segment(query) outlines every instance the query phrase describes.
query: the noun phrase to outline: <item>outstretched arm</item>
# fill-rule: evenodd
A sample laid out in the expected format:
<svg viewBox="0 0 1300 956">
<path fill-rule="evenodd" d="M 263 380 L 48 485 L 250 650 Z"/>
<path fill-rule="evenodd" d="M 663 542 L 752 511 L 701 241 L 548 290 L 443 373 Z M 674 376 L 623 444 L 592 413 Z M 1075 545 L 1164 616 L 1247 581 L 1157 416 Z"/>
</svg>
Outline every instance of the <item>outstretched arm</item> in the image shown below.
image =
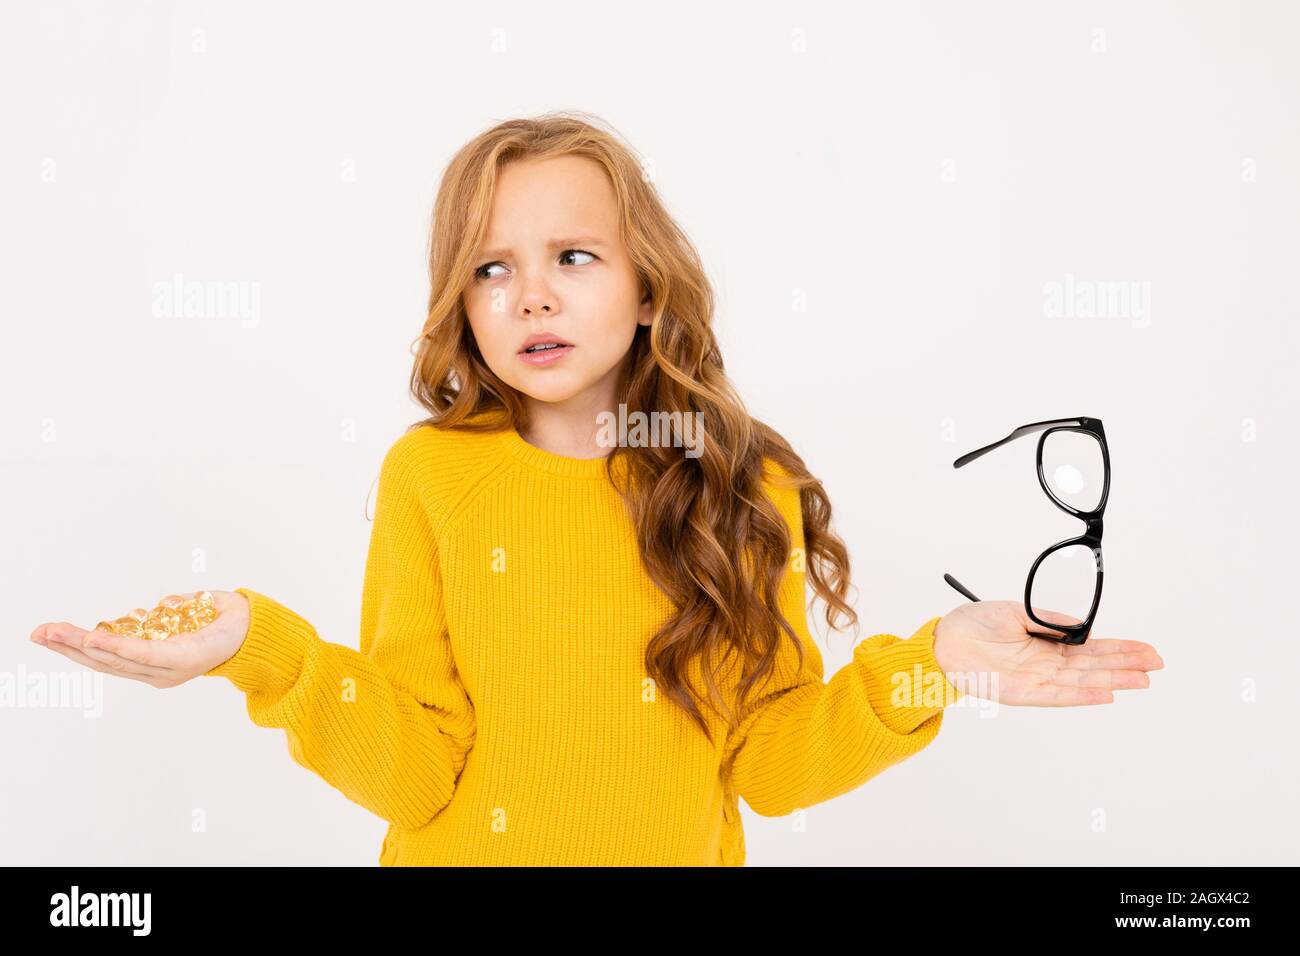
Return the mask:
<svg viewBox="0 0 1300 956">
<path fill-rule="evenodd" d="M 852 661 L 825 682 L 822 655 L 808 633 L 805 572 L 788 567 L 780 589 L 780 607 L 804 645 L 804 667 L 799 671 L 795 648 L 785 636 L 777 667 L 763 696 L 747 705 L 739 727 L 728 736 L 724 767 L 730 765 L 730 784 L 757 814 L 778 817 L 849 792 L 886 768 L 920 751 L 938 734 L 945 704 L 955 701 L 961 694 L 947 679 L 934 656 L 934 630 L 940 618 L 932 618 L 905 641 L 891 634 L 877 634 L 857 644 Z M 773 486 L 770 494 L 789 525 L 793 550 L 805 548 L 798 490 Z"/>
<path fill-rule="evenodd" d="M 248 635 L 237 654 L 206 674 L 227 678 L 247 696 L 248 714 L 257 725 L 285 729 L 293 758 L 359 804 L 401 827 L 416 828 L 428 822 L 449 802 L 476 735 L 475 711 L 457 672 L 446 626 L 435 533 L 421 499 L 420 461 L 406 435 L 391 448 L 383 461 L 363 590 L 360 650 L 321 640 L 310 622 L 272 599 L 248 588 L 236 589 L 249 600 L 251 614 Z"/>
</svg>

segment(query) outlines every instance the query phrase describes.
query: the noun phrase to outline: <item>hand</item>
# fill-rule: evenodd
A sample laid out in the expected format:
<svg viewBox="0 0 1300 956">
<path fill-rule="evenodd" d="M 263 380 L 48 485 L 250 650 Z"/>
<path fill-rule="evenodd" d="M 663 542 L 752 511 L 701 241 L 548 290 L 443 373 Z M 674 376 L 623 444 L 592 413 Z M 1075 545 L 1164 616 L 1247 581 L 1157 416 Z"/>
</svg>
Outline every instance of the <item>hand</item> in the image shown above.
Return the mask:
<svg viewBox="0 0 1300 956">
<path fill-rule="evenodd" d="M 194 632 L 177 634 L 160 641 L 120 635 L 97 630 L 87 631 L 66 622 L 42 624 L 31 633 L 30 639 L 92 669 L 108 674 L 139 680 L 159 688 L 173 687 L 205 673 L 232 657 L 240 648 L 248 632 L 250 613 L 247 598 L 236 592 L 212 591 L 218 616 L 213 623 Z M 193 597 L 195 592 L 181 595 L 187 599 Z"/>
<path fill-rule="evenodd" d="M 1089 638 L 1083 645 L 1069 645 L 1029 635 L 1028 630 L 1040 631 L 1044 628 L 1029 618 L 1021 601 L 983 601 L 963 604 L 941 619 L 935 631 L 934 654 L 954 685 L 965 694 L 983 697 L 975 692 L 986 687 L 996 692 L 997 702 L 1013 705 L 1038 706 L 1068 706 L 1114 702 L 1113 690 L 1149 687 L 1148 671 L 1163 668 L 1164 662 L 1152 646 L 1139 641 Z M 1054 624 L 1078 624 L 1080 619 L 1034 607 L 1035 615 Z M 986 675 L 997 674 L 996 683 L 968 687 L 963 675 L 975 671 L 977 682 Z"/>
</svg>

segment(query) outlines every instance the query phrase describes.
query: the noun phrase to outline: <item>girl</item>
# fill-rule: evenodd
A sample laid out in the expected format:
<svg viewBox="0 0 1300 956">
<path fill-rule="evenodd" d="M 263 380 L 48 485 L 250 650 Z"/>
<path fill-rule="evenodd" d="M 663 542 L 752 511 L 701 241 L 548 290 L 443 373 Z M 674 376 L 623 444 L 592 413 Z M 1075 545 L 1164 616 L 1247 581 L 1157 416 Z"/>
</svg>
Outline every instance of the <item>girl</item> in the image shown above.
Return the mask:
<svg viewBox="0 0 1300 956">
<path fill-rule="evenodd" d="M 858 644 L 851 662 L 824 682 L 822 658 L 807 629 L 805 587 L 825 599 L 827 624 L 858 620 L 847 602 L 849 559 L 821 485 L 783 437 L 747 414 L 728 380 L 711 326 L 713 297 L 699 258 L 618 136 L 582 113 L 500 123 L 460 149 L 444 174 L 433 214 L 430 305 L 411 379 L 412 393 L 430 414 L 394 441 L 383 459 L 362 596 L 360 649 L 324 641 L 305 618 L 256 590 L 215 591 L 220 617 L 203 630 L 157 642 L 52 623 L 37 628 L 32 639 L 99 671 L 169 688 L 199 675 L 227 678 L 245 694 L 252 721 L 287 731 L 292 758 L 388 822 L 380 865 L 744 865 L 745 849 L 738 798 L 763 816 L 781 816 L 848 792 L 934 740 L 961 673 L 993 677 L 1002 704 L 1052 706 L 1111 703 L 1114 689 L 1146 687 L 1161 659 L 1143 642 L 1094 639 L 1075 647 L 1035 638 L 1019 601 L 969 603 L 924 623 L 908 640 L 880 633 Z M 641 415 L 671 425 L 648 433 Z"/>
</svg>

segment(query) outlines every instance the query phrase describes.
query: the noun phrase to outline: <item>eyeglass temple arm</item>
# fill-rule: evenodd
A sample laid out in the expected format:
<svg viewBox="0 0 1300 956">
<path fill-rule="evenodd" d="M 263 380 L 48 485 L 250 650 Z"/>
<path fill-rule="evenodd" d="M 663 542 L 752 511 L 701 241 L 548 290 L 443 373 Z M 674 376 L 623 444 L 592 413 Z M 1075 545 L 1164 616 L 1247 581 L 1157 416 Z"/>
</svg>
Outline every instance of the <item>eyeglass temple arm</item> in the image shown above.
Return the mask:
<svg viewBox="0 0 1300 956">
<path fill-rule="evenodd" d="M 975 596 L 971 591 L 966 588 L 950 574 L 944 573 L 944 580 L 970 601 L 978 603 L 981 600 Z M 1026 631 L 1030 636 L 1042 638 L 1059 642 L 1063 642 L 1063 637 L 1057 634 L 1050 633 L 1039 631 Z"/>
<path fill-rule="evenodd" d="M 1005 438 L 966 454 L 955 460 L 953 464 L 953 468 L 959 468 L 973 461 L 1015 439 L 1056 425 L 1082 425 L 1087 420 L 1081 417 L 1051 420 L 1028 424 L 1017 428 Z"/>
<path fill-rule="evenodd" d="M 975 596 L 971 591 L 966 588 L 950 574 L 945 573 L 944 578 L 947 583 L 954 588 L 969 600 L 977 603 L 981 600 Z"/>
</svg>

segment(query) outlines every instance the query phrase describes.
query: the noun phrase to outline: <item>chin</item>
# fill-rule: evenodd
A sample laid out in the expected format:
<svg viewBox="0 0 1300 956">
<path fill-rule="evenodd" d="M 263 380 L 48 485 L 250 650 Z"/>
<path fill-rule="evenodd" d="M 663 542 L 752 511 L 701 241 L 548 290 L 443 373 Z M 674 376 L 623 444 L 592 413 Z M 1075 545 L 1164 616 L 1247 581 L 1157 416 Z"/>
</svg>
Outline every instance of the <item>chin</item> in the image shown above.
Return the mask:
<svg viewBox="0 0 1300 956">
<path fill-rule="evenodd" d="M 535 400 L 552 404 L 565 401 L 580 393 L 583 389 L 579 386 L 575 386 L 571 380 L 563 382 L 559 381 L 541 381 L 547 376 L 539 375 L 531 381 L 523 381 L 514 386 L 520 392 Z"/>
</svg>

